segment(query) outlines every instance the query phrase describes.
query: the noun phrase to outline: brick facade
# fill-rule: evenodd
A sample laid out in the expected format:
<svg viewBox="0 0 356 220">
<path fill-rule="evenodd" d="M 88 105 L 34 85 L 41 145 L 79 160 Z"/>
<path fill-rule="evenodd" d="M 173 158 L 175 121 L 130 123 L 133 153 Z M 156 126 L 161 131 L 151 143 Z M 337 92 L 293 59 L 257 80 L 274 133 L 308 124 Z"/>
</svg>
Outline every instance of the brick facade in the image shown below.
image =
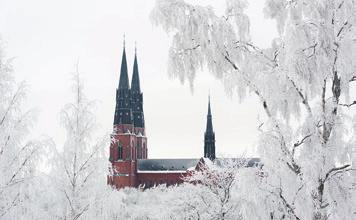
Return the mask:
<svg viewBox="0 0 356 220">
<path fill-rule="evenodd" d="M 148 155 L 147 139 L 145 130 L 145 126 L 143 106 L 143 94 L 140 88 L 138 65 L 136 53 L 135 54 L 133 71 L 131 85 L 130 89 L 127 66 L 125 47 L 123 51 L 119 84 L 116 93 L 116 102 L 113 127 L 113 133 L 111 134 L 110 155 L 109 160 L 111 164 L 107 178 L 107 183 L 112 186 L 117 188 L 146 186 L 151 187 L 155 185 L 162 184 L 172 185 L 182 183 L 184 178 L 189 174 L 191 169 L 195 169 L 200 160 L 196 159 L 147 159 Z M 210 110 L 210 100 L 209 102 L 208 119 L 207 130 L 205 134 L 205 156 L 211 159 L 215 159 L 215 139 L 206 139 L 214 136 L 212 126 Z"/>
</svg>

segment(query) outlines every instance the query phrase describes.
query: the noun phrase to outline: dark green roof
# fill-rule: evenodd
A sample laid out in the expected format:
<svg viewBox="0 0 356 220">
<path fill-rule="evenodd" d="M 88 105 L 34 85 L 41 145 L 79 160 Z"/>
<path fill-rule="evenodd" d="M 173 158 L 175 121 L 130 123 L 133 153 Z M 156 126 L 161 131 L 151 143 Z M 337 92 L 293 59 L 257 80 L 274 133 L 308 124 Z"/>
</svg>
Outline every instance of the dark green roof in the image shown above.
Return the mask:
<svg viewBox="0 0 356 220">
<path fill-rule="evenodd" d="M 177 171 L 181 171 L 183 172 L 191 168 L 195 168 L 201 158 L 195 158 L 191 159 L 137 159 L 137 168 L 138 172 L 143 171 L 150 172 L 158 172 Z M 237 163 L 242 162 L 246 162 L 246 167 L 254 167 L 258 166 L 262 163 L 259 158 L 216 158 L 213 163 L 218 166 L 223 166 L 226 161 L 230 160 Z M 205 161 L 209 158 L 204 158 Z"/>
<path fill-rule="evenodd" d="M 138 171 L 185 171 L 190 168 L 195 167 L 198 163 L 200 159 L 139 159 L 137 162 Z"/>
<path fill-rule="evenodd" d="M 139 73 L 138 68 L 137 60 L 137 56 L 135 53 L 134 61 L 133 72 L 131 84 L 131 91 L 134 91 L 139 93 L 141 92 L 140 87 Z"/>
<path fill-rule="evenodd" d="M 119 89 L 129 89 L 129 82 L 128 73 L 127 64 L 125 48 L 124 46 L 123 51 L 121 66 L 120 76 L 119 83 Z"/>
</svg>

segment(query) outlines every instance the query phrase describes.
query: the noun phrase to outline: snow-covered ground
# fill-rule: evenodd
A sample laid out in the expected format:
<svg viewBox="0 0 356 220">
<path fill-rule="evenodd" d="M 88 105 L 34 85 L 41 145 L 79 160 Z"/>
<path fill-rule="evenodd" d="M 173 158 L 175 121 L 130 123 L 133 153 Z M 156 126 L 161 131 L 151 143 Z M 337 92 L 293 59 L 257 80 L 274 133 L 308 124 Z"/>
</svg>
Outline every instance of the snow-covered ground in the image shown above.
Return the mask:
<svg viewBox="0 0 356 220">
<path fill-rule="evenodd" d="M 196 73 L 203 67 L 230 91 L 242 99 L 253 96 L 259 100 L 259 106 L 264 110 L 264 117 L 258 129 L 258 150 L 263 166 L 247 167 L 240 161 L 226 160 L 218 166 L 212 162 L 187 178 L 187 183 L 176 186 L 158 186 L 147 190 L 128 188 L 120 190 L 111 189 L 106 183 L 108 164 L 107 152 L 109 135 L 98 138 L 94 135 L 97 124 L 96 103 L 88 99 L 83 89 L 84 85 L 79 70 L 72 75 L 72 101 L 63 106 L 60 116 L 65 136 L 62 146 L 57 146 L 52 139 L 46 137 L 34 140 L 29 137 L 34 120 L 32 112 L 27 110 L 23 104 L 26 97 L 26 85 L 16 82 L 10 60 L 0 49 L 0 219 L 12 220 L 23 219 L 105 219 L 262 219 L 325 220 L 330 219 L 345 220 L 356 219 L 356 181 L 354 168 L 356 141 L 355 93 L 356 73 L 356 3 L 352 0 L 321 1 L 317 0 L 299 1 L 267 0 L 265 8 L 266 17 L 276 20 L 278 34 L 270 48 L 262 49 L 251 39 L 249 18 L 246 13 L 247 2 L 240 0 L 226 0 L 226 9 L 217 14 L 211 7 L 181 0 L 157 0 L 150 17 L 154 25 L 161 26 L 172 39 L 169 51 L 168 64 L 170 73 L 193 83 Z"/>
</svg>

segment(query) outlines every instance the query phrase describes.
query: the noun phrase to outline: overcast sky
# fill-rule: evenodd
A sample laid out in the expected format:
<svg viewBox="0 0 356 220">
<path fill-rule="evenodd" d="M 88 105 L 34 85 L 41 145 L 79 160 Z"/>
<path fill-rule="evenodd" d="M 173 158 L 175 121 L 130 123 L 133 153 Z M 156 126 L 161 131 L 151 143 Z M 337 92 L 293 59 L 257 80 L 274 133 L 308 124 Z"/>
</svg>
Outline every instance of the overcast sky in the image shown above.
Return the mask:
<svg viewBox="0 0 356 220">
<path fill-rule="evenodd" d="M 85 91 L 90 99 L 98 100 L 97 114 L 100 125 L 99 134 L 111 133 L 115 101 L 115 90 L 118 84 L 124 32 L 126 36 L 126 47 L 130 76 L 131 78 L 134 52 L 134 42 L 137 41 L 138 59 L 141 85 L 144 95 L 144 108 L 148 141 L 149 158 L 186 158 L 203 156 L 203 135 L 206 123 L 208 93 L 210 89 L 214 131 L 216 135 L 216 154 L 234 156 L 243 154 L 256 155 L 257 127 L 263 114 L 256 99 L 251 97 L 239 104 L 237 97 L 228 98 L 221 82 L 213 78 L 208 72 L 198 73 L 193 94 L 190 90 L 188 84 L 182 85 L 178 79 L 170 79 L 167 73 L 167 55 L 170 39 L 164 31 L 150 23 L 149 14 L 154 4 L 154 0 L 75 0 L 50 1 L 46 0 L 0 0 L 0 34 L 8 57 L 15 57 L 13 64 L 17 80 L 25 80 L 29 86 L 28 106 L 38 109 L 38 119 L 33 132 L 34 136 L 47 135 L 53 138 L 60 148 L 66 135 L 60 125 L 59 113 L 64 104 L 71 100 L 70 85 L 71 74 L 75 69 L 75 65 L 79 61 L 79 69 L 85 81 Z M 263 15 L 263 1 L 250 1 L 248 12 L 251 19 L 252 39 L 261 47 L 269 47 L 272 38 L 277 35 L 274 21 L 265 19 Z M 223 1 L 204 0 L 204 4 L 213 4 L 219 14 L 223 9 Z"/>
</svg>

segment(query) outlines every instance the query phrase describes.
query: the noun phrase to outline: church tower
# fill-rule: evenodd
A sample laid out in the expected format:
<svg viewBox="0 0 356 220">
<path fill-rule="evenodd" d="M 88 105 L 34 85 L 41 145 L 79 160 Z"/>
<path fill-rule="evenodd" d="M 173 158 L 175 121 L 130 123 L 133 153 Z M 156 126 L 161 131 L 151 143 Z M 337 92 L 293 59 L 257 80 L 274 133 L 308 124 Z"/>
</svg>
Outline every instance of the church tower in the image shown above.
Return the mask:
<svg viewBox="0 0 356 220">
<path fill-rule="evenodd" d="M 131 125 L 133 120 L 132 116 L 133 118 L 131 107 L 131 96 L 129 82 L 127 64 L 125 48 L 125 45 L 124 45 L 121 64 L 121 68 L 118 88 L 116 90 L 116 106 L 114 120 L 114 126 L 117 125 Z"/>
<path fill-rule="evenodd" d="M 212 119 L 210 103 L 210 95 L 209 97 L 208 106 L 207 123 L 206 130 L 204 136 L 204 157 L 206 158 L 210 158 L 208 159 L 213 160 L 216 158 L 215 155 L 215 134 L 213 130 Z"/>
<path fill-rule="evenodd" d="M 147 159 L 147 140 L 145 132 L 145 125 L 143 107 L 143 93 L 141 92 L 139 74 L 137 58 L 137 51 L 135 47 L 135 55 L 134 59 L 133 72 L 131 84 L 131 106 L 133 117 L 133 119 L 134 131 L 137 137 L 136 147 L 137 155 L 137 159 Z"/>
<path fill-rule="evenodd" d="M 121 63 L 121 67 L 118 87 L 116 90 L 116 102 L 113 126 L 113 133 L 111 134 L 110 155 L 109 159 L 112 165 L 107 183 L 118 188 L 128 187 L 135 187 L 137 184 L 137 177 L 136 173 L 137 167 L 137 159 L 143 159 L 147 158 L 147 139 L 145 135 L 144 117 L 143 110 L 143 95 L 140 88 L 140 84 L 136 51 L 135 49 L 135 55 L 132 80 L 130 89 L 127 64 L 125 46 L 124 44 Z"/>
</svg>

